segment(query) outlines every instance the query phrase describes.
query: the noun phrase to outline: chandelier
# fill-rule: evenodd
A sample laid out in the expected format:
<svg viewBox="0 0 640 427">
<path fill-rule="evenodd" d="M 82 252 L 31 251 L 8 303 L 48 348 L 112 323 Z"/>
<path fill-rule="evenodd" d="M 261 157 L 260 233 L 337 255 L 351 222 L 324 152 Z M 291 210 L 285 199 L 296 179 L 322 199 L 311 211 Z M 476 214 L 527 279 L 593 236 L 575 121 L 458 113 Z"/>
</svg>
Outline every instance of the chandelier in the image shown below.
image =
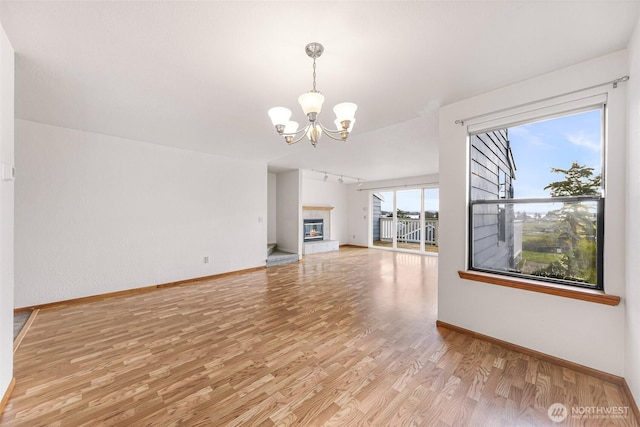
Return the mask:
<svg viewBox="0 0 640 427">
<path fill-rule="evenodd" d="M 318 118 L 325 97 L 316 89 L 316 59 L 322 55 L 324 48 L 322 44 L 313 41 L 305 47 L 306 54 L 313 59 L 313 89 L 299 97 L 298 101 L 309 122 L 304 129 L 298 130 L 299 123 L 290 120 L 292 113 L 289 109 L 282 107 L 271 108 L 268 113 L 277 132 L 284 137 L 287 144 L 295 144 L 307 136 L 314 148 L 323 133 L 332 139 L 345 142 L 355 123 L 355 112 L 358 106 L 354 103 L 346 102 L 335 105 L 333 110 L 336 115 L 335 123 L 336 129 L 332 130 L 324 127 Z"/>
</svg>

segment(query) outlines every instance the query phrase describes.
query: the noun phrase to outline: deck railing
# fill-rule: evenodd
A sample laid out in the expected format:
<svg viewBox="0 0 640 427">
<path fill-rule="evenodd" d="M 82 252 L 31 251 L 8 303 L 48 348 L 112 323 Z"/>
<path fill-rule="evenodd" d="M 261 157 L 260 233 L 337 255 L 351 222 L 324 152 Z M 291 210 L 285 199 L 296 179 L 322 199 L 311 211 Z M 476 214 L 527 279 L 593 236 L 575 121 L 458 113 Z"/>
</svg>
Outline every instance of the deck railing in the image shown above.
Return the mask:
<svg viewBox="0 0 640 427">
<path fill-rule="evenodd" d="M 399 218 L 397 220 L 396 234 L 398 242 L 413 243 L 420 243 L 422 235 L 422 231 L 419 219 Z M 425 238 L 425 245 L 437 246 L 438 228 L 438 219 L 426 219 L 424 228 Z M 394 236 L 393 223 L 393 218 L 380 218 L 380 241 L 392 241 Z"/>
</svg>

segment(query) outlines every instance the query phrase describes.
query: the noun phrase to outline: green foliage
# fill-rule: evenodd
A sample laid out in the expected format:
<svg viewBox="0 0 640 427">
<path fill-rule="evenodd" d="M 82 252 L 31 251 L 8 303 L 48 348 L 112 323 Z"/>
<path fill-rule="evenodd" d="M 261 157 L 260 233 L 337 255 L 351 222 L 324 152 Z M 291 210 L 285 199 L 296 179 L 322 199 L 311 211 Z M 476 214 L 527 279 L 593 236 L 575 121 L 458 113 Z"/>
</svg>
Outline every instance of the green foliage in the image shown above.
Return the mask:
<svg viewBox="0 0 640 427">
<path fill-rule="evenodd" d="M 402 210 L 398 208 L 397 211 L 397 218 L 410 218 L 409 212 L 407 211 Z"/>
<path fill-rule="evenodd" d="M 556 253 L 558 246 L 558 239 L 556 234 L 546 233 L 533 236 L 523 236 L 522 248 L 524 252 L 525 251 L 540 253 Z"/>
<path fill-rule="evenodd" d="M 544 187 L 545 190 L 550 189 L 552 197 L 591 195 L 599 195 L 601 184 L 601 175 L 593 176 L 594 169 L 578 163 L 574 161 L 569 169 L 551 168 L 551 171 L 555 173 L 561 173 L 565 175 L 564 181 L 555 181 Z"/>
<path fill-rule="evenodd" d="M 546 220 L 540 221 L 532 220 L 526 223 L 522 244 L 522 259 L 520 267 L 525 274 L 567 280 L 595 285 L 597 281 L 596 272 L 596 247 L 595 236 L 588 231 L 595 227 L 591 220 L 579 225 L 577 234 L 573 235 L 567 218 L 556 213 L 548 214 Z"/>
<path fill-rule="evenodd" d="M 527 251 L 523 249 L 522 256 L 522 260 L 526 261 L 539 263 L 550 264 L 560 260 L 562 255 L 554 253 L 547 253 L 532 251 Z"/>
<path fill-rule="evenodd" d="M 593 284 L 597 282 L 596 265 L 596 225 L 594 215 L 587 203 L 573 202 L 564 204 L 561 208 L 547 214 L 547 218 L 556 220 L 551 236 L 540 236 L 528 242 L 523 241 L 523 249 L 535 250 L 541 252 L 545 252 L 543 248 L 552 240 L 563 253 L 559 258 L 548 263 L 546 267 L 537 270 L 532 274 L 544 277 L 550 277 Z M 552 182 L 543 189 L 550 189 L 552 197 L 583 196 L 599 196 L 601 186 L 601 175 L 593 176 L 593 169 L 573 162 L 569 169 L 551 168 L 551 172 L 564 174 L 565 180 Z"/>
<path fill-rule="evenodd" d="M 595 284 L 597 279 L 595 266 L 596 258 L 596 247 L 595 242 L 590 242 L 583 238 L 574 249 L 564 254 L 558 259 L 550 263 L 547 267 L 537 270 L 532 274 L 542 277 L 549 277 L 586 283 Z"/>
</svg>

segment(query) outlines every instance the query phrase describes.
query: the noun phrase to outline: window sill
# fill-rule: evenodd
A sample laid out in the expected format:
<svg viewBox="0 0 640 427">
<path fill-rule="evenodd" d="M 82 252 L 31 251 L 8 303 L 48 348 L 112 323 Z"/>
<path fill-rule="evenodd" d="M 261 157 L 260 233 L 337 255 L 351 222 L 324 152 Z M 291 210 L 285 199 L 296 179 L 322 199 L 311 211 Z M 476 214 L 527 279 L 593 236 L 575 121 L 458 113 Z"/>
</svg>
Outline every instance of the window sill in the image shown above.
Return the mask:
<svg viewBox="0 0 640 427">
<path fill-rule="evenodd" d="M 459 277 L 465 279 L 530 291 L 586 301 L 613 306 L 617 306 L 620 302 L 620 297 L 606 294 L 602 291 L 597 290 L 585 289 L 539 282 L 533 280 L 519 279 L 488 273 L 473 271 L 458 271 Z"/>
</svg>

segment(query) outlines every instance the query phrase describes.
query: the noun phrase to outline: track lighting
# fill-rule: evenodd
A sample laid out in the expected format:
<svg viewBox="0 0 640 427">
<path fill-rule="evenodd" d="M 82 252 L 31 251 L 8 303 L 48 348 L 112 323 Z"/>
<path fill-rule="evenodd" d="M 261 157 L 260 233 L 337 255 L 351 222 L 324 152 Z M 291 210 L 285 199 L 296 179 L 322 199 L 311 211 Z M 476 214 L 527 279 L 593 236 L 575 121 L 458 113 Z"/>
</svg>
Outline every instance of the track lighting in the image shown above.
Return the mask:
<svg viewBox="0 0 640 427">
<path fill-rule="evenodd" d="M 343 184 L 345 183 L 345 179 L 347 184 L 352 183 L 357 183 L 358 187 L 361 187 L 364 181 L 360 178 L 346 175 L 342 174 L 337 174 L 322 170 L 311 169 L 315 172 L 319 173 L 323 175 L 323 181 L 328 183 L 330 176 L 335 177 L 338 183 Z"/>
</svg>

